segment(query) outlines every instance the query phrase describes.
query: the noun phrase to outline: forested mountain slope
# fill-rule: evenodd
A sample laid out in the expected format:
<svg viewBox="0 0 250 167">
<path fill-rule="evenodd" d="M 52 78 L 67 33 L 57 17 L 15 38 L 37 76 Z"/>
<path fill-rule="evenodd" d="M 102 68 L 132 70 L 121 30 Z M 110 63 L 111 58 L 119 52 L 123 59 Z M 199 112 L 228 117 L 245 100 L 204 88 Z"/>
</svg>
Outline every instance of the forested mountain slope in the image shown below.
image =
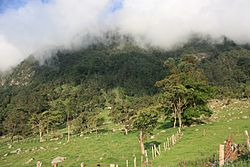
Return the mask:
<svg viewBox="0 0 250 167">
<path fill-rule="evenodd" d="M 15 119 L 22 115 L 20 129 L 14 133 L 27 134 L 32 134 L 29 130 L 25 130 L 28 126 L 25 122 L 29 122 L 32 115 L 38 115 L 46 111 L 52 111 L 53 102 L 57 99 L 62 98 L 68 94 L 74 98 L 77 106 L 77 113 L 88 111 L 94 111 L 98 108 L 104 108 L 111 104 L 110 99 L 112 96 L 112 90 L 119 88 L 123 92 L 126 97 L 131 97 L 142 98 L 148 96 L 153 96 L 160 91 L 155 87 L 155 83 L 169 74 L 169 69 L 164 66 L 164 62 L 171 57 L 176 60 L 180 60 L 183 56 L 190 55 L 196 57 L 198 65 L 204 72 L 210 86 L 215 86 L 217 91 L 216 97 L 232 96 L 237 97 L 249 97 L 250 87 L 250 51 L 248 45 L 238 45 L 226 38 L 222 43 L 215 43 L 208 39 L 196 38 L 192 38 L 189 42 L 178 48 L 170 51 L 165 51 L 154 47 L 142 48 L 130 41 L 106 44 L 101 42 L 89 46 L 89 47 L 76 51 L 60 50 L 53 56 L 41 63 L 31 56 L 16 67 L 9 74 L 1 75 L 0 100 L 0 133 L 4 134 L 8 128 L 3 125 L 8 117 L 8 113 L 14 112 L 17 116 L 10 119 Z M 64 117 L 56 124 L 63 124 L 66 118 Z M 75 88 L 76 92 L 72 92 Z"/>
</svg>

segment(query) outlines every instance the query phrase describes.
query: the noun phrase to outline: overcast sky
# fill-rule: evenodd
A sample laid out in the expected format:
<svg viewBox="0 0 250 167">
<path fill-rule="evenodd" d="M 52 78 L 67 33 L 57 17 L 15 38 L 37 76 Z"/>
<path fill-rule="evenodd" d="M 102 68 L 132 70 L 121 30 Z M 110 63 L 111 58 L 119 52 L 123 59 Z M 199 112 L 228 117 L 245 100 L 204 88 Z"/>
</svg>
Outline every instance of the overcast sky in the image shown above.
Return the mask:
<svg viewBox="0 0 250 167">
<path fill-rule="evenodd" d="M 135 38 L 144 37 L 145 41 L 157 46 L 164 48 L 170 48 L 174 45 L 187 40 L 188 36 L 193 33 L 197 33 L 208 34 L 215 38 L 217 38 L 224 35 L 238 42 L 250 42 L 250 0 L 0 0 L 0 70 L 6 70 L 14 66 L 28 56 L 34 53 L 38 55 L 49 49 L 61 47 L 68 49 L 75 45 L 79 45 L 79 38 L 87 34 L 92 34 L 97 35 L 108 30 L 119 29 L 121 33 L 132 34 Z"/>
</svg>

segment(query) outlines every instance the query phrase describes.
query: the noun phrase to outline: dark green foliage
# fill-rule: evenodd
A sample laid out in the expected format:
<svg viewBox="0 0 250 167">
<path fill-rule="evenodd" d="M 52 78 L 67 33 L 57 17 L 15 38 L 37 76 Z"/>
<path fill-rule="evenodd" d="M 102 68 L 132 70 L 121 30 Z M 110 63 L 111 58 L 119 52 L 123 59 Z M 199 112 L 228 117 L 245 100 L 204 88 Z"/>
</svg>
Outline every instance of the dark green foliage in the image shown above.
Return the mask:
<svg viewBox="0 0 250 167">
<path fill-rule="evenodd" d="M 144 134 L 149 133 L 157 126 L 158 118 L 159 120 L 159 115 L 155 109 L 153 108 L 145 108 L 140 110 L 139 110 L 135 118 L 133 123 L 133 127 L 140 131 L 142 131 Z"/>
<path fill-rule="evenodd" d="M 103 117 L 99 117 L 98 114 L 100 113 L 96 112 L 82 112 L 73 122 L 73 128 L 74 132 L 78 133 L 81 132 L 90 132 L 95 131 L 97 132 L 98 130 L 103 124 L 105 120 Z"/>
<path fill-rule="evenodd" d="M 13 140 L 14 136 L 19 135 L 23 137 L 25 137 L 29 132 L 29 128 L 27 123 L 28 119 L 28 117 L 26 113 L 21 110 L 15 109 L 11 110 L 13 111 L 8 112 L 4 122 L 3 123 L 3 127 L 6 132 L 11 135 L 11 140 Z"/>
<path fill-rule="evenodd" d="M 176 85 L 173 90 L 175 90 L 188 101 L 187 112 L 183 115 L 185 124 L 190 124 L 191 120 L 199 115 L 209 115 L 210 111 L 207 110 L 205 105 L 208 98 L 221 97 L 249 97 L 250 69 L 250 52 L 248 47 L 238 45 L 226 38 L 220 43 L 214 41 L 209 37 L 193 36 L 184 46 L 172 51 L 165 51 L 154 48 L 143 49 L 135 45 L 132 39 L 123 37 L 123 42 L 119 41 L 122 37 L 116 34 L 109 34 L 108 32 L 106 42 L 100 40 L 95 44 L 83 49 L 76 51 L 71 51 L 61 50 L 41 64 L 36 60 L 32 56 L 25 60 L 4 77 L 1 73 L 0 82 L 0 135 L 5 133 L 3 124 L 7 119 L 9 113 L 19 110 L 25 113 L 29 122 L 32 118 L 39 119 L 41 115 L 45 114 L 49 119 L 48 127 L 53 128 L 65 127 L 67 118 L 65 113 L 70 112 L 70 122 L 77 118 L 84 125 L 85 112 L 92 113 L 98 112 L 106 107 L 112 107 L 111 113 L 114 122 L 122 124 L 126 126 L 131 126 L 134 117 L 140 109 L 156 105 L 159 101 L 155 99 L 155 95 L 160 91 L 154 86 L 155 82 L 161 80 L 166 76 Z M 169 62 L 164 65 L 169 68 L 164 68 L 163 64 L 167 59 Z M 114 90 L 119 90 L 119 99 Z M 165 108 L 169 110 L 170 106 L 166 104 Z M 180 84 L 176 84 L 177 80 L 181 80 Z M 177 96 L 170 91 L 173 97 Z M 196 64 L 195 68 L 192 64 Z M 25 129 L 23 133 L 27 133 Z M 82 131 L 82 129 L 75 131 Z"/>
<path fill-rule="evenodd" d="M 207 118 L 208 118 L 212 115 L 212 111 L 206 106 L 204 105 L 200 105 L 198 106 L 194 106 L 187 108 L 183 114 L 183 122 L 185 125 L 189 125 L 196 124 L 206 123 L 208 122 Z"/>
<path fill-rule="evenodd" d="M 145 147 L 144 142 L 146 135 L 152 132 L 157 125 L 159 117 L 159 115 L 157 111 L 154 107 L 149 107 L 145 108 L 141 108 L 140 110 L 138 110 L 136 115 L 134 119 L 133 120 L 133 127 L 140 132 L 139 137 L 139 141 L 141 149 L 141 154 L 144 155 L 145 153 Z"/>
<path fill-rule="evenodd" d="M 110 98 L 109 104 L 110 106 L 108 107 L 111 107 L 110 114 L 109 114 L 112 119 L 114 123 L 121 124 L 123 125 L 126 132 L 126 134 L 128 130 L 132 128 L 133 117 L 134 117 L 136 113 L 135 107 L 136 106 L 132 105 L 132 100 L 133 102 L 134 98 L 126 96 L 124 91 L 120 88 L 121 89 L 115 89 L 111 91 L 109 96 Z"/>
<path fill-rule="evenodd" d="M 110 88 L 123 87 L 127 93 L 133 95 L 135 94 L 152 93 L 156 91 L 153 86 L 154 82 L 164 75 L 166 72 L 162 67 L 161 63 L 164 58 L 163 53 L 159 51 L 156 52 L 144 50 L 130 44 L 126 44 L 123 48 L 119 49 L 118 47 L 107 47 L 97 46 L 93 48 L 91 47 L 74 53 L 68 52 L 58 52 L 56 56 L 46 61 L 46 63 L 38 68 L 33 83 L 40 84 L 38 83 L 50 81 L 61 83 L 74 83 L 78 84 L 92 80 L 97 83 L 103 88 L 110 89 Z"/>
<path fill-rule="evenodd" d="M 227 96 L 226 89 L 224 88 L 228 87 L 228 88 L 232 94 L 229 96 L 240 97 L 242 96 L 242 92 L 243 92 L 240 85 L 248 83 L 250 79 L 250 66 L 249 68 L 250 60 L 250 53 L 248 50 L 240 49 L 234 50 L 227 51 L 219 54 L 219 55 L 211 57 L 208 59 L 203 60 L 201 66 L 204 70 L 205 73 L 208 78 L 210 84 L 213 85 L 221 87 L 222 93 L 226 95 L 223 96 Z"/>
<path fill-rule="evenodd" d="M 248 82 L 245 84 L 244 91 L 244 95 L 248 98 L 250 98 L 250 82 Z"/>
<path fill-rule="evenodd" d="M 166 76 L 163 80 L 156 82 L 156 86 L 161 88 L 163 96 L 162 97 L 162 107 L 172 110 L 173 122 L 175 128 L 178 117 L 178 123 L 181 128 L 182 124 L 189 125 L 195 122 L 200 122 L 195 120 L 201 119 L 202 123 L 202 117 L 206 118 L 211 115 L 211 112 L 207 109 L 206 105 L 209 94 L 209 86 L 204 75 L 202 70 L 197 67 L 197 56 L 188 54 L 190 55 L 184 55 L 180 60 L 176 60 L 169 58 L 165 63 L 166 67 L 170 69 L 170 75 Z"/>
</svg>

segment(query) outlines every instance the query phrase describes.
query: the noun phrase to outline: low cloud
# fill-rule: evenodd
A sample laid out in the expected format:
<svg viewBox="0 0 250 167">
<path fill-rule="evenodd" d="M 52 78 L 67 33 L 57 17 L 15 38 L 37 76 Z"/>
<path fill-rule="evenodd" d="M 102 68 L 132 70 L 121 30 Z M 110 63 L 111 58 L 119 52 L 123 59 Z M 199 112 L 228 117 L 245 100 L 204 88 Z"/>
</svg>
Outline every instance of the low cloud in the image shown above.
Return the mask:
<svg viewBox="0 0 250 167">
<path fill-rule="evenodd" d="M 250 10 L 250 0 L 146 0 L 54 0 L 46 1 L 28 0 L 23 7 L 10 9 L 0 14 L 0 70 L 6 70 L 15 65 L 31 54 L 36 53 L 39 55 L 45 50 L 61 47 L 67 49 L 80 47 L 84 42 L 80 38 L 87 34 L 99 35 L 103 32 L 115 29 L 119 29 L 120 33 L 129 34 L 136 38 L 146 40 L 143 42 L 149 42 L 153 45 L 159 46 L 167 49 L 181 42 L 185 42 L 192 33 L 208 34 L 215 38 L 224 35 L 238 42 L 250 42 L 250 24 L 249 20 Z"/>
</svg>

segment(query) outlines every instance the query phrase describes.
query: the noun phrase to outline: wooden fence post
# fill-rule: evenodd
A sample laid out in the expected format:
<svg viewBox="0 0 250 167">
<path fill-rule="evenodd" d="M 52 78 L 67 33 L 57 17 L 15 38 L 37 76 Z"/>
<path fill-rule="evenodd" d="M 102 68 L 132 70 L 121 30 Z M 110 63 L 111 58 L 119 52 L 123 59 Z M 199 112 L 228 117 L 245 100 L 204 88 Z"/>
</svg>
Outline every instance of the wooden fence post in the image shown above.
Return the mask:
<svg viewBox="0 0 250 167">
<path fill-rule="evenodd" d="M 154 145 L 155 157 L 158 155 L 156 154 L 160 155 L 160 153 L 157 149 L 156 145 Z"/>
<path fill-rule="evenodd" d="M 219 166 L 222 167 L 224 164 L 224 145 L 220 144 L 219 149 Z"/>
<path fill-rule="evenodd" d="M 181 128 L 178 128 L 178 133 L 181 134 Z"/>
<path fill-rule="evenodd" d="M 163 143 L 164 149 L 165 152 L 166 150 L 166 142 Z"/>
<path fill-rule="evenodd" d="M 249 131 L 245 130 L 246 142 L 247 147 L 248 151 L 248 154 L 250 154 L 250 142 L 248 132 Z"/>
<path fill-rule="evenodd" d="M 158 146 L 159 156 L 161 153 L 161 146 L 160 145 Z"/>
<path fill-rule="evenodd" d="M 168 137 L 167 139 L 167 147 L 169 150 L 170 146 L 170 141 Z"/>
<path fill-rule="evenodd" d="M 154 147 L 152 145 L 152 158 L 154 161 Z"/>
<path fill-rule="evenodd" d="M 146 160 L 146 164 L 147 166 L 149 161 L 148 158 L 148 153 L 146 149 L 145 152 L 145 156 Z"/>
<path fill-rule="evenodd" d="M 115 167 L 115 164 L 110 164 L 110 167 Z"/>
<path fill-rule="evenodd" d="M 157 156 L 157 152 L 156 145 L 152 145 L 154 146 L 154 157 L 156 157 Z"/>
<path fill-rule="evenodd" d="M 136 156 L 134 156 L 134 167 L 136 167 Z"/>
<path fill-rule="evenodd" d="M 126 162 L 126 167 L 128 167 L 129 163 L 127 159 Z"/>
<path fill-rule="evenodd" d="M 174 135 L 172 135 L 172 145 L 175 145 L 174 139 Z"/>
<path fill-rule="evenodd" d="M 80 167 L 85 167 L 84 163 L 83 161 L 80 165 Z"/>
<path fill-rule="evenodd" d="M 141 167 L 142 167 L 144 162 L 144 158 L 142 154 L 141 156 Z M 144 154 L 145 156 L 145 152 L 144 150 Z"/>
<path fill-rule="evenodd" d="M 115 167 L 119 167 L 117 163 L 115 166 Z"/>
<path fill-rule="evenodd" d="M 42 166 L 42 162 L 41 161 L 37 161 L 36 167 L 41 167 Z"/>
</svg>

